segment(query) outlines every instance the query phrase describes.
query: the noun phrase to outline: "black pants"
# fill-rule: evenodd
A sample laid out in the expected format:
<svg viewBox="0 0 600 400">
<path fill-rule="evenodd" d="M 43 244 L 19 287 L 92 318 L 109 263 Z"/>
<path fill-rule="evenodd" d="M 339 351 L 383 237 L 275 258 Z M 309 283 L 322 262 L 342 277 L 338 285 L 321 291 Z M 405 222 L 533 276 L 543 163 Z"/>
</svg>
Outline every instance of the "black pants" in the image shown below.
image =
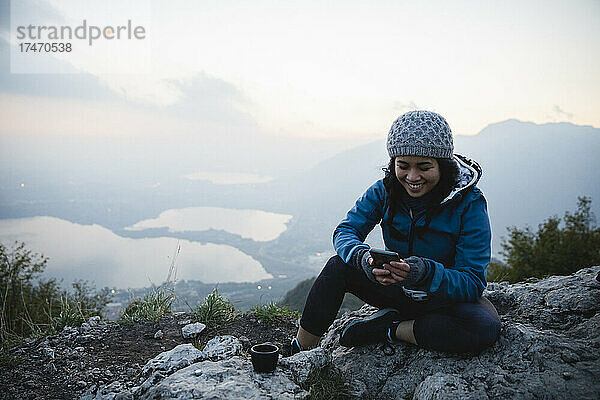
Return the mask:
<svg viewBox="0 0 600 400">
<path fill-rule="evenodd" d="M 400 312 L 402 320 L 414 320 L 414 334 L 417 344 L 428 349 L 453 353 L 478 353 L 493 344 L 499 335 L 500 323 L 496 310 L 485 298 L 477 302 L 459 303 L 440 302 L 434 298 L 420 302 L 415 302 L 404 294 L 401 287 L 394 285 L 386 286 L 370 281 L 361 270 L 346 263 L 337 255 L 330 258 L 311 288 L 300 323 L 303 329 L 316 336 L 322 336 L 333 322 L 341 305 L 346 292 L 352 293 L 365 302 L 377 308 L 395 308 Z"/>
</svg>

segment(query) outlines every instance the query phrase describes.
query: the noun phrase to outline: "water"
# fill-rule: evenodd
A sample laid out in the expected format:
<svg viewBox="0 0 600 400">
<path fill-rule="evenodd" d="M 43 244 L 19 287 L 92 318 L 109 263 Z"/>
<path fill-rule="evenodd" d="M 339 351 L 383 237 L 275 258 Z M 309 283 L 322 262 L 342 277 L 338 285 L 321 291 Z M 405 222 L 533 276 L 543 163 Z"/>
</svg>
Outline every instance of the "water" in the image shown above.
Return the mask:
<svg viewBox="0 0 600 400">
<path fill-rule="evenodd" d="M 131 287 L 146 287 L 152 283 L 159 284 L 166 278 L 174 256 L 176 253 L 177 279 L 198 280 L 206 283 L 227 282 L 254 282 L 264 279 L 272 278 L 257 261 L 233 247 L 208 243 L 204 244 L 164 237 L 157 238 L 135 239 L 122 237 L 99 225 L 82 225 L 49 216 L 0 220 L 0 241 L 6 245 L 16 240 L 25 242 L 27 248 L 36 253 L 40 253 L 49 258 L 45 275 L 62 279 L 67 286 L 73 281 L 83 279 L 95 281 L 97 289 L 105 286 L 122 288 Z M 174 228 L 188 227 L 186 217 L 191 216 L 184 211 L 179 214 L 174 209 L 172 213 L 166 212 L 167 217 L 179 215 L 185 217 L 176 224 L 177 219 L 166 218 Z M 246 228 L 245 232 L 254 237 L 268 237 L 267 233 L 259 234 L 260 229 L 252 229 L 252 221 L 237 221 Z M 193 230 L 203 230 L 208 225 L 196 224 Z M 256 218 L 263 212 L 255 212 L 248 214 Z M 230 210 L 234 216 L 239 217 L 238 210 Z M 198 216 L 209 211 L 205 209 L 199 214 L 191 214 Z M 135 225 L 146 225 L 145 220 Z M 272 237 L 276 232 L 269 232 Z M 180 249 L 177 255 L 178 245 Z"/>
<path fill-rule="evenodd" d="M 202 231 L 210 229 L 223 230 L 257 241 L 268 241 L 276 239 L 280 234 L 286 230 L 286 223 L 290 221 L 293 216 L 267 212 L 259 210 L 239 209 L 230 209 L 215 207 L 191 207 L 180 209 L 172 209 L 164 211 L 156 219 L 146 219 L 124 229 L 129 230 L 140 230 L 152 228 L 168 227 L 169 232 Z"/>
</svg>

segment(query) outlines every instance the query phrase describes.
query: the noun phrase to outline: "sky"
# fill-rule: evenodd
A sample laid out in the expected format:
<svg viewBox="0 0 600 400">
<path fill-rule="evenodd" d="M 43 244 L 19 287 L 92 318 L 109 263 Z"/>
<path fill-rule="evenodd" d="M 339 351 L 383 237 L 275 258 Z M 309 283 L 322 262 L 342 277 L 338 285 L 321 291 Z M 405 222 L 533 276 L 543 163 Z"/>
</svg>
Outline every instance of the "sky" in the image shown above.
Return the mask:
<svg viewBox="0 0 600 400">
<path fill-rule="evenodd" d="M 259 1 L 161 1 L 25 0 L 11 3 L 0 0 L 0 135 L 105 135 L 124 136 L 201 135 L 261 135 L 265 137 L 349 141 L 359 144 L 385 137 L 394 118 L 411 109 L 431 109 L 446 117 L 455 134 L 474 135 L 489 124 L 512 118 L 539 123 L 564 121 L 600 128 L 600 1 Z M 9 51 L 9 42 L 16 52 L 15 18 L 74 26 L 84 20 L 97 25 L 132 23 L 144 25 L 146 37 L 139 41 L 99 41 L 91 47 L 77 42 L 77 51 L 50 59 L 68 73 L 14 73 L 16 56 Z"/>
</svg>

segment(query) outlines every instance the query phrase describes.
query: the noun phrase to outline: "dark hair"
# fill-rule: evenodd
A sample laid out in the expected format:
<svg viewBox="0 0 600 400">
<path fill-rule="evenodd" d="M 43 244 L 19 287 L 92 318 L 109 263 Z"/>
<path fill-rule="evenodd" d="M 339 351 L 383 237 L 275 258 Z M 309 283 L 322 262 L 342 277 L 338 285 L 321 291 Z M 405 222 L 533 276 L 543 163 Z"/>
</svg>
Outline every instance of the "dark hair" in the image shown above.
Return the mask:
<svg viewBox="0 0 600 400">
<path fill-rule="evenodd" d="M 438 183 L 432 190 L 432 195 L 427 206 L 427 213 L 431 214 L 450 193 L 458 181 L 459 168 L 457 163 L 454 159 L 436 158 L 440 171 L 440 179 Z M 389 160 L 388 166 L 381 169 L 386 173 L 383 181 L 386 192 L 386 202 L 390 208 L 390 216 L 392 217 L 398 209 L 400 205 L 403 192 L 406 193 L 405 188 L 401 185 L 396 176 L 395 169 L 395 156 Z"/>
</svg>

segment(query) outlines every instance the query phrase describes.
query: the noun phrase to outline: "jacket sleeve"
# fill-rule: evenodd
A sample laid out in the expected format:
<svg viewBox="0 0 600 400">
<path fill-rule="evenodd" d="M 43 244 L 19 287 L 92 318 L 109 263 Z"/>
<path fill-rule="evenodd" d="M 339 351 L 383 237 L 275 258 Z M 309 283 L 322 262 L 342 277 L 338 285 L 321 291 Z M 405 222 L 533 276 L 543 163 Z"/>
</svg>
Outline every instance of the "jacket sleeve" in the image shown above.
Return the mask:
<svg viewBox="0 0 600 400">
<path fill-rule="evenodd" d="M 491 256 L 491 232 L 486 200 L 480 191 L 476 189 L 477 196 L 464 210 L 461 216 L 460 234 L 457 242 L 454 267 L 445 267 L 440 263 L 433 260 L 427 259 L 430 264 L 431 282 L 429 291 L 433 294 L 449 300 L 469 302 L 477 300 L 487 285 L 486 278 L 486 272 Z"/>
<path fill-rule="evenodd" d="M 385 189 L 381 179 L 369 188 L 356 202 L 352 209 L 349 210 L 346 216 L 340 223 L 335 230 L 333 236 L 333 245 L 338 255 L 347 263 L 349 263 L 354 252 L 361 248 L 369 249 L 368 245 L 363 243 L 367 236 L 380 221 L 383 215 L 383 206 L 385 198 Z"/>
</svg>

